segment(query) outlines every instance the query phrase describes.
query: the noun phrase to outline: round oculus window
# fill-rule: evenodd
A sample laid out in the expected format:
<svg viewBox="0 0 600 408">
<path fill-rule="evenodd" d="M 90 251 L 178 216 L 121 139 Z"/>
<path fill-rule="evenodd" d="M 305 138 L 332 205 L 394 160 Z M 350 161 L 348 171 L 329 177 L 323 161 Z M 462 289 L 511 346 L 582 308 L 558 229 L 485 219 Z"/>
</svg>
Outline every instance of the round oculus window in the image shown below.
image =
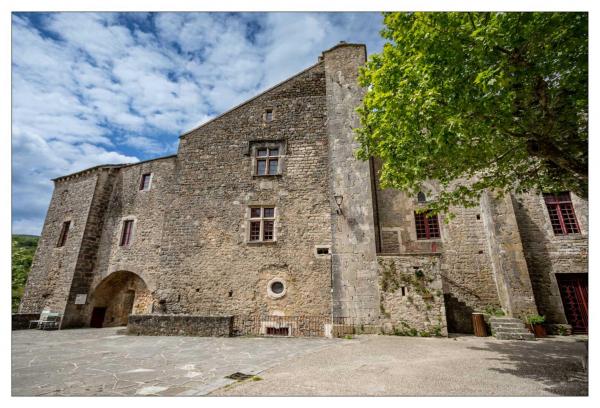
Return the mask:
<svg viewBox="0 0 600 408">
<path fill-rule="evenodd" d="M 267 285 L 267 294 L 270 298 L 275 299 L 281 298 L 286 295 L 287 289 L 286 285 L 284 280 L 278 277 L 277 277 L 270 280 Z"/>
<path fill-rule="evenodd" d="M 275 294 L 277 295 L 283 293 L 284 289 L 284 287 L 283 283 L 279 281 L 276 281 L 271 284 L 271 291 Z"/>
</svg>

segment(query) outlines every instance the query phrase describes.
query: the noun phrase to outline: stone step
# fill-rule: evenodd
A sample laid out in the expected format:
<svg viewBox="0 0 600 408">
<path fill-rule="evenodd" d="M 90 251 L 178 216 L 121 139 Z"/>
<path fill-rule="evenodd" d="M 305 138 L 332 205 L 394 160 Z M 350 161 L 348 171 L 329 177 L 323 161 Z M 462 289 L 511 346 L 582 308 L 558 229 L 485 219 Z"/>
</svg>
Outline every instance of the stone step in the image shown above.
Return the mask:
<svg viewBox="0 0 600 408">
<path fill-rule="evenodd" d="M 490 324 L 497 323 L 517 323 L 515 322 L 523 323 L 523 321 L 517 318 L 507 317 L 491 317 L 490 320 Z"/>
<path fill-rule="evenodd" d="M 522 328 L 500 328 L 492 329 L 494 333 L 498 334 L 501 333 L 512 333 L 516 334 L 525 333 L 530 333 L 529 330 L 524 327 L 520 327 Z"/>
<path fill-rule="evenodd" d="M 526 327 L 523 322 L 516 322 L 514 323 L 495 323 L 491 324 L 491 326 L 493 329 L 504 328 L 521 328 Z"/>
<path fill-rule="evenodd" d="M 496 337 L 497 340 L 516 340 L 535 341 L 536 339 L 534 335 L 530 333 L 496 333 L 495 337 Z"/>
</svg>

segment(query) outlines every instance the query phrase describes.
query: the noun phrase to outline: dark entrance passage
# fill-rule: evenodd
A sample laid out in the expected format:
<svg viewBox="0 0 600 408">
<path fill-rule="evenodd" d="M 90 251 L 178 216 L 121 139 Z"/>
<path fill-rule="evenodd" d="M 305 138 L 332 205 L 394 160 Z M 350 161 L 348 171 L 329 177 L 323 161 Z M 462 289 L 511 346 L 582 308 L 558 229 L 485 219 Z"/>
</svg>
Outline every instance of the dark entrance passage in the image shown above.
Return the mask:
<svg viewBox="0 0 600 408">
<path fill-rule="evenodd" d="M 573 333 L 584 334 L 588 334 L 588 274 L 557 274 L 556 276 L 565 312 L 568 322 L 572 327 Z"/>
<path fill-rule="evenodd" d="M 139 276 L 131 272 L 125 271 L 119 271 L 111 274 L 98 284 L 92 294 L 90 302 L 93 306 L 92 314 L 91 327 L 108 327 L 123 326 L 127 325 L 129 315 L 134 314 L 143 314 L 149 312 L 152 304 L 152 296 L 145 283 Z"/>
<path fill-rule="evenodd" d="M 102 328 L 106 312 L 107 307 L 94 307 L 92 313 L 90 324 L 90 327 L 95 328 Z"/>
</svg>

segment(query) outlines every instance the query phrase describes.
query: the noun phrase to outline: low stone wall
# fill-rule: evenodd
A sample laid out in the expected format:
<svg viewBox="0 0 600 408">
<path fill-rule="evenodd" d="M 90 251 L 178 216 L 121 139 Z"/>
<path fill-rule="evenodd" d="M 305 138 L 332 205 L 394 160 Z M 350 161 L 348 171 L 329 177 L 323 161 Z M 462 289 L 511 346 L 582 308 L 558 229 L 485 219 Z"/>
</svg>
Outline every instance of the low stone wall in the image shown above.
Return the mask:
<svg viewBox="0 0 600 408">
<path fill-rule="evenodd" d="M 187 315 L 165 315 L 153 314 L 151 315 L 130 315 L 128 320 L 127 333 L 133 335 L 168 336 L 189 336 L 212 337 L 227 337 L 231 336 L 233 327 L 233 316 L 209 316 Z"/>
<path fill-rule="evenodd" d="M 378 256 L 379 272 L 380 306 L 380 321 L 384 334 L 391 334 L 413 336 L 448 336 L 439 257 L 435 255 L 412 255 Z"/>
<path fill-rule="evenodd" d="M 39 319 L 40 313 L 16 313 L 12 315 L 12 330 L 21 330 L 29 328 L 29 323 L 31 320 L 35 320 Z"/>
</svg>

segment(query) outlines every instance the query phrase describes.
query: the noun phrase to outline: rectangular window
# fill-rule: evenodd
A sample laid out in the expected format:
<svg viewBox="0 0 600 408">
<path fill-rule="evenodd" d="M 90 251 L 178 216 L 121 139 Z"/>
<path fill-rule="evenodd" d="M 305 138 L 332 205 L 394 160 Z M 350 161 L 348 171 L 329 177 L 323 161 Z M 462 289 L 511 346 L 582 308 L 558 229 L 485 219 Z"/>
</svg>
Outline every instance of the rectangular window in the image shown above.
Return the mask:
<svg viewBox="0 0 600 408">
<path fill-rule="evenodd" d="M 555 235 L 563 235 L 580 233 L 580 229 L 577 221 L 569 192 L 562 192 L 555 194 L 544 194 L 544 198 L 548 211 L 553 231 Z"/>
<path fill-rule="evenodd" d="M 57 247 L 61 247 L 65 245 L 67 238 L 70 226 L 70 221 L 64 221 L 62 225 L 61 231 L 59 237 L 59 239 L 57 243 Z"/>
<path fill-rule="evenodd" d="M 440 231 L 438 219 L 437 215 L 432 215 L 428 213 L 420 213 L 414 212 L 415 219 L 417 238 L 419 240 L 423 240 L 436 238 L 440 238 Z"/>
<path fill-rule="evenodd" d="M 267 122 L 271 122 L 273 119 L 273 110 L 271 109 L 266 109 L 265 112 L 265 121 Z"/>
<path fill-rule="evenodd" d="M 279 174 L 279 148 L 260 148 L 256 150 L 256 175 L 262 176 L 267 175 L 274 175 Z"/>
<path fill-rule="evenodd" d="M 132 238 L 132 233 L 134 220 L 124 220 L 123 223 L 122 233 L 120 242 L 120 246 L 126 246 L 130 245 Z"/>
<path fill-rule="evenodd" d="M 275 208 L 271 207 L 250 207 L 249 236 L 249 240 L 253 242 L 274 241 L 275 235 Z"/>
<path fill-rule="evenodd" d="M 139 190 L 143 190 L 146 191 L 150 189 L 151 175 L 151 174 L 152 173 L 142 174 L 139 189 Z"/>
</svg>

